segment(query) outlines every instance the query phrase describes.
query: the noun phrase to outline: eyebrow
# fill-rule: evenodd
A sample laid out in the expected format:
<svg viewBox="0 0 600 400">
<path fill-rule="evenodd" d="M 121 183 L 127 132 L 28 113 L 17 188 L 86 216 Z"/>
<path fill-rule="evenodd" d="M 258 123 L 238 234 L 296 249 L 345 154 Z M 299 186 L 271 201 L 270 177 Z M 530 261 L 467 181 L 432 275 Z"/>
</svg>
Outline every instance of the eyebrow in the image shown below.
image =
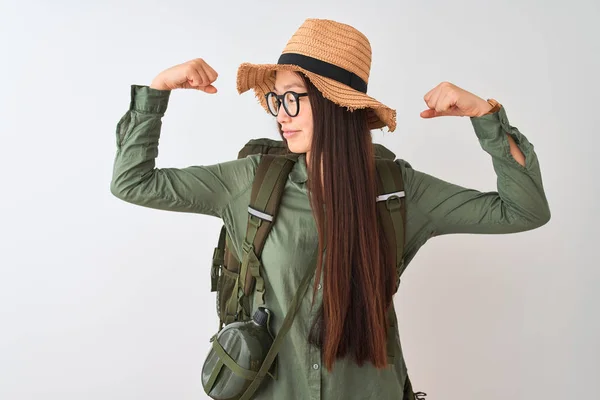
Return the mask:
<svg viewBox="0 0 600 400">
<path fill-rule="evenodd" d="M 302 84 L 298 83 L 293 83 L 285 85 L 284 84 L 283 91 L 284 91 L 293 87 L 297 87 L 304 88 L 304 86 Z M 274 90 L 278 92 L 279 92 L 275 86 Z"/>
</svg>

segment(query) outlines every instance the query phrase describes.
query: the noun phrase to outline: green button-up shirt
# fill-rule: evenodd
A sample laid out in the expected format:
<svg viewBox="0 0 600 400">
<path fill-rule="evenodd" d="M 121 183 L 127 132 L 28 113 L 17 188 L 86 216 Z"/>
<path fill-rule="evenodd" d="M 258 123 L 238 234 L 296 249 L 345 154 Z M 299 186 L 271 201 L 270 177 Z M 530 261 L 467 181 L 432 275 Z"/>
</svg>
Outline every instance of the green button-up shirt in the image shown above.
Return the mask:
<svg viewBox="0 0 600 400">
<path fill-rule="evenodd" d="M 498 234 L 530 230 L 545 224 L 551 216 L 543 187 L 539 165 L 533 146 L 517 128 L 510 125 L 503 106 L 497 113 L 469 118 L 483 150 L 490 154 L 497 177 L 497 192 L 482 192 L 452 184 L 414 169 L 405 160 L 397 159 L 396 164 L 403 174 L 406 197 L 406 230 L 405 261 L 407 265 L 429 238 L 445 234 L 458 233 Z M 117 149 L 111 186 L 112 193 L 122 200 L 142 206 L 165 210 L 211 215 L 222 219 L 231 238 L 234 251 L 241 257 L 248 216 L 248 208 L 253 178 L 261 155 L 256 155 L 213 165 L 182 168 L 155 168 L 163 114 L 167 108 L 170 92 L 152 89 L 146 86 L 131 85 L 131 106 L 118 123 L 116 133 Z M 309 289 L 278 356 L 278 381 L 269 380 L 255 397 L 263 399 L 401 399 L 407 374 L 397 330 L 394 363 L 384 370 L 377 370 L 369 364 L 359 367 L 349 359 L 337 360 L 331 373 L 322 367 L 321 351 L 307 342 L 308 332 L 322 300 L 321 289 L 317 293 L 316 305 L 311 309 L 312 293 Z M 272 329 L 277 332 L 306 269 L 317 260 L 317 232 L 307 193 L 307 170 L 303 154 L 291 171 L 282 198 L 277 221 L 266 241 L 262 255 L 263 271 L 266 288 L 265 303 L 274 315 Z M 512 158 L 506 133 L 513 137 L 526 158 L 525 168 Z"/>
</svg>

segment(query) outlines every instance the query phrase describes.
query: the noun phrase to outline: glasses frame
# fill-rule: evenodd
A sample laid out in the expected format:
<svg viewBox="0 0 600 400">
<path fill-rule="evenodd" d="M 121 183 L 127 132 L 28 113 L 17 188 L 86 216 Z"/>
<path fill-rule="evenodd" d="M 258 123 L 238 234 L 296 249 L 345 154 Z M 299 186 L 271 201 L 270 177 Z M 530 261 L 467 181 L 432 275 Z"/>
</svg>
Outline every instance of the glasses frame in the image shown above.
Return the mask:
<svg viewBox="0 0 600 400">
<path fill-rule="evenodd" d="M 308 96 L 308 93 L 297 93 L 293 91 L 288 91 L 279 96 L 274 92 L 272 91 L 265 94 L 265 97 L 267 104 L 268 111 L 274 116 L 278 116 L 279 109 L 280 109 L 282 104 L 285 111 L 292 118 L 298 115 L 300 110 L 300 105 L 299 98 L 301 97 Z M 291 93 L 295 100 L 297 104 L 297 109 L 294 115 L 291 114 L 286 106 L 284 99 L 286 95 L 290 94 Z M 277 113 L 273 113 L 269 105 L 269 97 L 270 95 L 274 96 L 277 100 Z"/>
</svg>

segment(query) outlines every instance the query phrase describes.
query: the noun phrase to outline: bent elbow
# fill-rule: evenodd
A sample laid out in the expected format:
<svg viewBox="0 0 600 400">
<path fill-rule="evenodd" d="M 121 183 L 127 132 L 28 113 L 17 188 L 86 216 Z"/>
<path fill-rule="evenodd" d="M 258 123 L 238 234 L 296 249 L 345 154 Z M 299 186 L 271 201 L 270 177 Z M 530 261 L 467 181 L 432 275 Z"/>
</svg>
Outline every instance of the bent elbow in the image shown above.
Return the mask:
<svg viewBox="0 0 600 400">
<path fill-rule="evenodd" d="M 540 227 L 546 224 L 550 221 L 551 217 L 551 213 L 549 208 L 547 206 L 544 211 L 540 216 L 539 222 L 539 226 L 537 227 Z"/>
<path fill-rule="evenodd" d="M 131 185 L 127 185 L 124 181 L 117 178 L 112 178 L 110 185 L 110 190 L 113 195 L 117 198 L 124 201 L 128 202 L 132 202 L 132 194 Z"/>
<path fill-rule="evenodd" d="M 150 187 L 155 183 L 154 175 L 153 172 L 145 175 L 147 179 L 132 178 L 132 174 L 115 174 L 112 179 L 110 185 L 110 191 L 116 198 L 135 205 L 148 206 L 148 203 L 157 196 L 151 191 Z"/>
<path fill-rule="evenodd" d="M 125 193 L 123 189 L 119 184 L 117 180 L 113 179 L 110 184 L 110 190 L 113 195 L 118 198 L 122 200 L 125 200 Z"/>
<path fill-rule="evenodd" d="M 536 229 L 541 227 L 545 225 L 550 221 L 551 217 L 551 213 L 549 208 L 548 207 L 544 207 L 544 208 L 537 211 L 534 218 L 531 218 L 531 219 L 528 225 L 529 225 L 529 229 L 528 230 Z"/>
</svg>

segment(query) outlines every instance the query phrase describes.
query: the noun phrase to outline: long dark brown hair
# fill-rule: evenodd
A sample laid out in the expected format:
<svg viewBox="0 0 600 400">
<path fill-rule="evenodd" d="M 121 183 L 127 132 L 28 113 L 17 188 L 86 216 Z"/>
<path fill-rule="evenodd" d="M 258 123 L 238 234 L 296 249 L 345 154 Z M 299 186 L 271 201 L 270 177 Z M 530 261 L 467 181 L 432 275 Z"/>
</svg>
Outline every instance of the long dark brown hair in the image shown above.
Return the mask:
<svg viewBox="0 0 600 400">
<path fill-rule="evenodd" d="M 324 248 L 325 258 L 323 274 L 323 303 L 311 330 L 309 342 L 322 348 L 325 366 L 331 371 L 336 359 L 349 356 L 359 365 L 369 361 L 377 368 L 387 367 L 387 356 L 386 345 L 388 326 L 386 315 L 395 289 L 396 273 L 394 266 L 387 261 L 385 236 L 376 211 L 376 180 L 375 161 L 371 134 L 367 124 L 367 110 L 359 109 L 351 112 L 323 97 L 316 87 L 302 74 L 298 73 L 306 85 L 313 116 L 313 132 L 307 182 L 310 202 L 316 222 L 319 242 L 316 278 L 313 294 L 313 299 L 320 279 Z"/>
</svg>

